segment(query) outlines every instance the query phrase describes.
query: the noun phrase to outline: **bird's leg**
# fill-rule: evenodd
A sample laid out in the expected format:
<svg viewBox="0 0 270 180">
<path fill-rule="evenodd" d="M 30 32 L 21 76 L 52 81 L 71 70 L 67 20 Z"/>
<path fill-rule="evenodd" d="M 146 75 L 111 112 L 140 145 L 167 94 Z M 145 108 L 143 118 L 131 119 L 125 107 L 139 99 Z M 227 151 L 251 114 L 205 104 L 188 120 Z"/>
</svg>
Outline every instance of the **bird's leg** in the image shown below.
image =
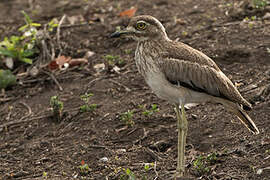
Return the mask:
<svg viewBox="0 0 270 180">
<path fill-rule="evenodd" d="M 175 109 L 177 120 L 178 136 L 178 149 L 177 147 L 178 153 L 177 162 L 176 177 L 182 177 L 184 172 L 183 166 L 182 165 L 183 161 L 182 157 L 183 159 L 183 153 L 182 149 L 184 148 L 181 147 L 183 142 L 181 139 L 182 139 L 182 129 L 181 131 L 182 118 L 180 114 L 180 112 L 179 105 L 177 104 L 175 105 Z"/>
<path fill-rule="evenodd" d="M 180 112 L 179 105 L 176 104 L 175 107 L 176 105 L 175 109 L 178 122 L 178 156 L 176 173 L 176 177 L 182 177 L 184 173 L 185 163 L 185 150 L 187 131 L 187 123 L 184 106 L 185 105 L 181 105 L 181 115 Z"/>
<path fill-rule="evenodd" d="M 182 121 L 181 128 L 183 132 L 182 139 L 183 145 L 181 147 L 183 148 L 182 153 L 183 151 L 182 166 L 184 171 L 185 165 L 185 151 L 186 141 L 188 126 L 188 122 L 186 118 L 186 114 L 184 105 L 183 104 L 181 105 L 182 119 L 181 117 Z"/>
</svg>

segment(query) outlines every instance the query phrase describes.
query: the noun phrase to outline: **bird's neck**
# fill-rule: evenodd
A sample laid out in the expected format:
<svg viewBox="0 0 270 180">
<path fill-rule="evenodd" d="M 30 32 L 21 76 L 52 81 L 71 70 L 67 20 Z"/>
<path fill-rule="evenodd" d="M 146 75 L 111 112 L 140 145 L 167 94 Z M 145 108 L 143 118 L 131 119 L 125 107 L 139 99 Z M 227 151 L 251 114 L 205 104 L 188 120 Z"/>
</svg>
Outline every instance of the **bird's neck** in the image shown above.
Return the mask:
<svg viewBox="0 0 270 180">
<path fill-rule="evenodd" d="M 140 73 L 144 76 L 149 72 L 158 72 L 159 70 L 160 53 L 162 52 L 162 44 L 160 41 L 154 40 L 150 40 L 146 41 L 140 41 L 138 42 L 135 54 L 135 59 L 136 65 Z"/>
</svg>

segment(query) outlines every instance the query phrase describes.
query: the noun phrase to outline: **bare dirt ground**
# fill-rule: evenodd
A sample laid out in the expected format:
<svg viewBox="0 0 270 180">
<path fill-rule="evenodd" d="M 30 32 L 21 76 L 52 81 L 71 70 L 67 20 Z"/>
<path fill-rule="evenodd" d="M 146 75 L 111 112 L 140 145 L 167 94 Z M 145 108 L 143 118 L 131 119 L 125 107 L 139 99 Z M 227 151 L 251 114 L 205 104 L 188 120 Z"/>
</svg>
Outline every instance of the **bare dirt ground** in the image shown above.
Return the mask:
<svg viewBox="0 0 270 180">
<path fill-rule="evenodd" d="M 238 179 L 267 180 L 270 176 L 270 72 L 270 53 L 266 51 L 270 46 L 270 20 L 263 17 L 270 12 L 269 5 L 262 11 L 246 5 L 239 6 L 244 1 L 231 1 L 225 0 L 215 1 L 185 0 L 181 1 L 171 0 L 128 1 L 122 0 L 117 1 L 97 0 L 88 1 L 54 0 L 41 1 L 1 0 L 0 5 L 0 39 L 18 33 L 17 29 L 24 24 L 23 17 L 19 10 L 25 10 L 35 22 L 46 23 L 53 18 L 60 20 L 65 13 L 69 17 L 82 17 L 83 21 L 90 22 L 89 26 L 72 26 L 61 29 L 61 40 L 66 46 L 61 54 L 73 57 L 83 57 L 86 52 L 91 51 L 96 53 L 88 59 L 88 66 L 71 68 L 60 72 L 54 72 L 55 77 L 63 88 L 62 92 L 48 74 L 42 72 L 35 77 L 30 76 L 18 77 L 18 84 L 6 90 L 6 98 L 0 100 L 0 179 L 122 179 L 128 179 L 124 170 L 128 168 L 133 172 L 137 179 L 155 179 L 165 180 L 171 178 L 176 168 L 177 146 L 177 134 L 175 117 L 173 106 L 158 98 L 151 92 L 138 72 L 133 59 L 136 43 L 125 39 L 108 39 L 109 34 L 115 31 L 117 26 L 125 26 L 128 22 L 128 17 L 119 17 L 119 13 L 134 6 L 138 8 L 136 15 L 147 14 L 157 17 L 164 24 L 171 39 L 181 41 L 201 50 L 213 59 L 238 87 L 243 96 L 253 104 L 253 109 L 250 113 L 261 132 L 258 136 L 253 135 L 233 116 L 218 105 L 208 104 L 199 105 L 187 111 L 189 124 L 186 151 L 186 161 L 187 165 L 185 177 L 193 179 Z M 56 121 L 50 109 L 50 98 L 56 94 L 64 104 L 64 116 L 61 121 Z M 79 97 L 86 93 L 93 93 L 90 102 L 98 105 L 95 111 L 81 113 L 78 108 L 84 103 Z M 107 55 L 118 56 L 123 60 L 118 73 L 112 70 L 105 57 Z M 121 120 L 122 114 L 132 109 L 134 126 L 128 126 Z M 97 73 L 93 67 L 101 63 L 107 64 L 104 71 Z M 147 116 L 142 113 L 150 109 L 155 103 L 159 110 Z M 79 167 L 84 163 L 90 167 L 83 172 Z M 144 169 L 145 163 L 151 163 L 149 170 Z M 243 21 L 247 16 L 249 20 Z"/>
</svg>

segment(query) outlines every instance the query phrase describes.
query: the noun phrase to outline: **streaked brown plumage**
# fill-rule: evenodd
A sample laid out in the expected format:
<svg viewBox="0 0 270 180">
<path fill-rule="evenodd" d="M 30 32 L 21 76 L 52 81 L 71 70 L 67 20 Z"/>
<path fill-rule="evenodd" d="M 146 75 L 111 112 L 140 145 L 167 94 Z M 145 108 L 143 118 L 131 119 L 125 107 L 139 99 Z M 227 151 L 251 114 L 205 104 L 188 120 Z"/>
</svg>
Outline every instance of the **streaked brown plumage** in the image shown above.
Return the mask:
<svg viewBox="0 0 270 180">
<path fill-rule="evenodd" d="M 175 42 L 169 39 L 162 24 L 158 20 L 151 16 L 144 15 L 132 18 L 126 30 L 116 32 L 111 36 L 116 37 L 121 36 L 133 38 L 134 40 L 138 41 L 135 57 L 136 64 L 139 71 L 144 77 L 147 83 L 158 97 L 169 101 L 178 105 L 182 105 L 190 103 L 212 102 L 221 104 L 225 106 L 227 110 L 234 113 L 243 123 L 249 130 L 258 135 L 259 130 L 245 111 L 251 109 L 251 104 L 243 98 L 237 89 L 229 79 L 218 67 L 213 60 L 201 52 L 181 42 Z"/>
</svg>

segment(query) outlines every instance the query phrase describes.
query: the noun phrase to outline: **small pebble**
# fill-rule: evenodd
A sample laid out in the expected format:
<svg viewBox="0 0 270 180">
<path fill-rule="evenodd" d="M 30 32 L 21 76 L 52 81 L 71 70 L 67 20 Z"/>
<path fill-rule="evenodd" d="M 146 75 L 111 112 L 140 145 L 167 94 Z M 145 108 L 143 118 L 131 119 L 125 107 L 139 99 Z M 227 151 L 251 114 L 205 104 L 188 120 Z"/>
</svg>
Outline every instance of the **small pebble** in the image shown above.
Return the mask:
<svg viewBox="0 0 270 180">
<path fill-rule="evenodd" d="M 104 162 L 102 163 L 108 162 L 108 158 L 106 157 L 102 157 L 99 161 L 100 162 Z"/>
<path fill-rule="evenodd" d="M 270 19 L 270 13 L 268 11 L 263 17 L 263 19 Z"/>
<path fill-rule="evenodd" d="M 263 170 L 264 169 L 258 169 L 257 172 L 257 174 L 260 174 L 258 175 L 262 174 Z"/>
<path fill-rule="evenodd" d="M 104 71 L 105 69 L 105 64 L 103 63 L 99 64 L 94 65 L 94 70 L 95 68 L 96 72 L 99 72 L 97 73 Z"/>
<path fill-rule="evenodd" d="M 115 151 L 118 153 L 126 153 L 126 149 L 119 149 Z"/>
<path fill-rule="evenodd" d="M 197 115 L 193 114 L 191 114 L 191 115 L 193 119 L 197 119 L 199 117 Z"/>
<path fill-rule="evenodd" d="M 88 58 L 94 55 L 96 53 L 92 51 L 87 51 L 84 57 L 87 58 Z"/>
</svg>

